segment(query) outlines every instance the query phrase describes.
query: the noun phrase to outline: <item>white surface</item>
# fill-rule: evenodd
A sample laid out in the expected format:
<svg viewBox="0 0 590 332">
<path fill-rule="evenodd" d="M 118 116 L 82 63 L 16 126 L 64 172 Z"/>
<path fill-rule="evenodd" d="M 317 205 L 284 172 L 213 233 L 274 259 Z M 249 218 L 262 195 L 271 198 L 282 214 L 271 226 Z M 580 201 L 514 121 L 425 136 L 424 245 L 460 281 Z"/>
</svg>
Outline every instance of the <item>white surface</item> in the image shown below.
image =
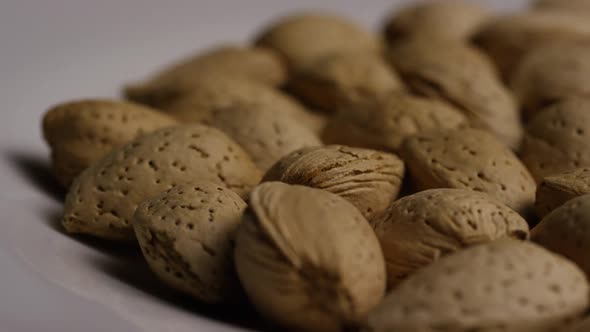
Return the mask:
<svg viewBox="0 0 590 332">
<path fill-rule="evenodd" d="M 0 331 L 15 332 L 47 331 L 152 331 L 156 332 L 231 331 L 229 325 L 204 317 L 202 308 L 167 291 L 155 281 L 137 254 L 123 248 L 110 249 L 99 242 L 84 241 L 64 235 L 57 224 L 61 208 L 59 200 L 49 193 L 54 186 L 47 169 L 47 150 L 40 136 L 40 116 L 50 105 L 67 99 L 96 96 L 116 96 L 122 84 L 142 77 L 159 66 L 193 51 L 225 41 L 246 41 L 265 23 L 282 14 L 298 9 L 319 9 L 330 10 L 354 17 L 371 28 L 377 28 L 381 19 L 392 7 L 411 1 L 377 0 L 304 1 L 286 0 L 218 0 L 214 1 L 112 0 L 0 0 L 0 180 Z M 505 0 L 501 1 L 482 1 L 501 9 L 521 7 L 525 1 Z"/>
</svg>

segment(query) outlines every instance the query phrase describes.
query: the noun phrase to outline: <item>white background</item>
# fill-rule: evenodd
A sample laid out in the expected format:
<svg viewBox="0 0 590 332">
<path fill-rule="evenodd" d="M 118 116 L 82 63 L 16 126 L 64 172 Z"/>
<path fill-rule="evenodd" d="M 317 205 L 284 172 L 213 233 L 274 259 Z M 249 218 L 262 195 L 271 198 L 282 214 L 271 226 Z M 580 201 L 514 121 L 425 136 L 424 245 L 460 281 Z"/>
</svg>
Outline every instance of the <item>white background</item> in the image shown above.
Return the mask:
<svg viewBox="0 0 590 332">
<path fill-rule="evenodd" d="M 384 17 L 393 7 L 411 2 L 390 0 L 332 0 L 219 0 L 215 1 L 163 0 L 0 0 L 0 202 L 0 332 L 63 331 L 151 331 L 158 332 L 231 331 L 230 323 L 218 323 L 204 316 L 224 316 L 223 312 L 207 310 L 167 291 L 156 282 L 135 251 L 123 248 L 110 248 L 99 242 L 72 238 L 63 234 L 58 224 L 61 208 L 56 187 L 47 169 L 48 152 L 40 136 L 40 117 L 51 104 L 74 98 L 104 96 L 117 96 L 122 84 L 144 77 L 159 66 L 195 51 L 220 42 L 246 42 L 266 23 L 280 15 L 296 10 L 325 9 L 353 17 L 375 31 Z M 523 6 L 525 1 L 506 0 L 502 1 L 480 1 L 501 10 L 515 9 Z M 241 313 L 242 318 L 253 314 Z"/>
</svg>

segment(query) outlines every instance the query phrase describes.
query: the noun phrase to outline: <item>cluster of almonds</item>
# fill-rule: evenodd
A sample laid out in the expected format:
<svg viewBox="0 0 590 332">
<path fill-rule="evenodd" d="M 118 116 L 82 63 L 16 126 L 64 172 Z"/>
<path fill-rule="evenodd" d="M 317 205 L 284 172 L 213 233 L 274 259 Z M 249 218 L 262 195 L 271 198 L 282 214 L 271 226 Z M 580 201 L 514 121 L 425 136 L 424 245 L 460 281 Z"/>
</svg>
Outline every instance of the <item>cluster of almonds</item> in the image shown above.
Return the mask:
<svg viewBox="0 0 590 332">
<path fill-rule="evenodd" d="M 44 135 L 51 148 L 55 175 L 68 188 L 63 225 L 68 232 L 139 244 L 150 268 L 165 283 L 208 304 L 252 305 L 279 329 L 310 331 L 338 331 L 360 329 L 375 331 L 588 331 L 590 324 L 582 317 L 589 307 L 590 241 L 590 169 L 590 101 L 590 57 L 590 0 L 539 0 L 530 11 L 500 17 L 472 3 L 450 0 L 421 3 L 395 13 L 384 28 L 384 39 L 372 34 L 347 19 L 329 14 L 301 14 L 279 20 L 262 32 L 252 46 L 223 46 L 198 55 L 162 71 L 148 81 L 126 87 L 124 94 L 129 101 L 89 100 L 64 103 L 49 110 L 43 120 Z"/>
</svg>

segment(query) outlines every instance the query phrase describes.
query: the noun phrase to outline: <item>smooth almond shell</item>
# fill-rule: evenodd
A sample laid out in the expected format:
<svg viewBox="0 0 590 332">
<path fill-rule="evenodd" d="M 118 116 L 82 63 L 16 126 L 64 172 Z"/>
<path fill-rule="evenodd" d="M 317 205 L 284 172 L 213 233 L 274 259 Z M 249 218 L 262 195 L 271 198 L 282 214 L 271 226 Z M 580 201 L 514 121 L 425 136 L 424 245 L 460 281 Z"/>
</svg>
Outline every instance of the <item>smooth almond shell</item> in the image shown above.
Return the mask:
<svg viewBox="0 0 590 332">
<path fill-rule="evenodd" d="M 190 184 L 180 185 L 162 194 L 141 203 L 133 215 L 133 227 L 144 256 L 151 269 L 163 282 L 180 291 L 194 296 L 197 300 L 208 303 L 238 302 L 242 294 L 233 263 L 233 245 L 235 234 L 240 223 L 246 204 L 237 194 L 217 184 L 206 181 L 197 181 Z"/>
<path fill-rule="evenodd" d="M 468 119 L 472 125 L 491 131 L 503 142 L 514 149 L 518 148 L 521 139 L 522 131 L 517 105 L 511 93 L 503 86 L 492 64 L 486 56 L 478 50 L 464 43 L 456 41 L 442 40 L 430 38 L 417 38 L 410 41 L 398 44 L 391 48 L 388 56 L 391 63 L 397 68 L 409 89 L 418 94 L 444 101 L 461 110 Z"/>
<path fill-rule="evenodd" d="M 383 249 L 387 268 L 388 283 L 391 288 L 411 274 L 445 256 L 475 245 L 505 238 L 528 239 L 529 229 L 527 222 L 517 213 L 505 205 L 486 194 L 463 189 L 431 189 L 401 198 L 390 206 L 382 217 L 375 220 L 374 227 Z"/>
<path fill-rule="evenodd" d="M 452 129 L 467 125 L 468 121 L 461 111 L 441 101 L 419 97 L 403 93 L 393 93 L 388 96 L 378 99 L 352 105 L 342 109 L 328 120 L 322 135 L 323 141 L 328 144 L 339 144 L 388 151 L 397 151 L 405 138 L 424 131 L 439 129 Z"/>
<path fill-rule="evenodd" d="M 153 109 L 136 104 L 111 100 L 88 99 L 63 103 L 55 106 L 45 113 L 42 122 L 43 136 L 50 147 L 54 172 L 59 181 L 64 187 L 68 187 L 81 172 L 113 149 L 154 130 L 175 125 L 176 121 L 172 118 Z"/>
<path fill-rule="evenodd" d="M 372 331 L 434 332 L 439 331 L 543 332 L 554 331 L 568 321 L 582 314 L 588 307 L 588 283 L 582 271 L 571 262 L 532 243 L 505 239 L 473 247 L 441 259 L 413 275 L 393 290 L 379 306 L 370 314 L 369 323 Z"/>
<path fill-rule="evenodd" d="M 231 189 L 242 197 L 246 197 L 250 189 L 259 182 L 261 174 L 244 150 L 227 136 L 217 129 L 197 124 L 193 124 L 159 130 L 129 143 L 113 151 L 82 173 L 73 184 L 67 196 L 64 209 L 63 225 L 68 233 L 83 233 L 103 238 L 124 241 L 134 241 L 131 219 L 138 204 L 179 184 L 207 180 Z"/>
<path fill-rule="evenodd" d="M 292 70 L 298 68 L 303 67 L 321 57 L 331 53 L 353 51 L 379 52 L 381 47 L 379 39 L 355 23 L 337 15 L 325 13 L 304 13 L 285 17 L 269 25 L 256 39 L 256 45 L 273 49 L 282 55 Z"/>
<path fill-rule="evenodd" d="M 533 207 L 536 185 L 530 173 L 512 151 L 487 132 L 476 129 L 459 129 L 457 130 L 444 130 L 419 134 L 407 139 L 402 146 L 400 153 L 418 189 L 443 188 L 449 188 L 468 189 L 487 193 L 526 217 Z"/>
<path fill-rule="evenodd" d="M 572 98 L 552 106 L 540 113 L 528 124 L 520 153 L 520 157 L 537 181 L 540 182 L 544 177 L 582 167 L 590 166 L 590 147 L 587 142 L 590 134 L 590 99 Z"/>
<path fill-rule="evenodd" d="M 294 152 L 282 158 L 263 176 L 263 181 L 280 181 L 290 184 L 303 185 L 329 191 L 344 198 L 357 207 L 362 214 L 370 221 L 382 213 L 397 197 L 400 191 L 405 170 L 403 162 L 395 155 L 378 151 L 342 146 L 333 145 L 329 146 L 305 148 Z"/>
<path fill-rule="evenodd" d="M 295 186 L 277 182 L 266 182 L 255 188 L 250 197 L 249 207 L 238 231 L 235 256 L 238 275 L 249 298 L 260 313 L 283 328 L 301 331 L 338 331 L 357 326 L 365 320 L 368 312 L 381 301 L 385 290 L 385 268 L 382 254 L 376 237 L 368 222 L 355 207 L 344 199 L 327 191 L 301 186 Z"/>
<path fill-rule="evenodd" d="M 583 195 L 590 194 L 590 168 L 580 168 L 545 177 L 537 188 L 535 204 L 536 213 L 541 219 L 555 209 L 571 199 Z"/>
</svg>

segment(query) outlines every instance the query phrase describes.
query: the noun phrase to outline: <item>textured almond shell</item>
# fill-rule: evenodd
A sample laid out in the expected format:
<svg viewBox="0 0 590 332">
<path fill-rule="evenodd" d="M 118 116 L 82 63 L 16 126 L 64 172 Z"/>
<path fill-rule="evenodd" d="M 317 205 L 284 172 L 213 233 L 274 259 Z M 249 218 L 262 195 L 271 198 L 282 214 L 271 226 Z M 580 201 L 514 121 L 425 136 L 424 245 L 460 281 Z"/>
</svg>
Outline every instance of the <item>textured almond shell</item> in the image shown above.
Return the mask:
<svg viewBox="0 0 590 332">
<path fill-rule="evenodd" d="M 66 199 L 64 211 L 63 224 L 66 230 L 71 233 L 83 233 L 114 240 L 134 241 L 134 234 L 130 222 L 137 205 L 143 201 L 177 185 L 194 181 L 208 180 L 226 187 L 245 197 L 253 186 L 259 181 L 261 174 L 244 150 L 219 130 L 198 124 L 192 124 L 160 130 L 135 140 L 120 148 L 114 150 L 101 160 L 86 170 L 72 185 Z"/>
<path fill-rule="evenodd" d="M 400 78 L 378 54 L 354 51 L 352 52 L 332 53 L 319 58 L 296 72 L 289 83 L 289 87 L 292 92 L 308 104 L 328 112 L 337 112 L 341 107 L 368 99 L 370 100 L 386 96 L 395 91 L 400 91 L 404 89 Z"/>
<path fill-rule="evenodd" d="M 473 38 L 475 43 L 487 53 L 495 63 L 505 80 L 509 81 L 511 76 L 518 66 L 522 58 L 530 51 L 545 44 L 559 41 L 585 39 L 590 37 L 590 22 L 585 16 L 568 13 L 553 11 L 530 11 L 525 13 L 503 16 L 491 21 L 480 29 Z"/>
<path fill-rule="evenodd" d="M 316 13 L 317 14 L 300 14 L 282 18 L 268 26 L 257 38 L 256 45 L 270 48 L 278 52 L 284 57 L 291 68 L 300 68 L 321 57 L 331 53 L 353 51 L 379 52 L 381 47 L 379 39 L 355 23 L 337 15 Z"/>
<path fill-rule="evenodd" d="M 582 195 L 590 194 L 590 168 L 579 168 L 573 170 L 545 177 L 537 188 L 535 206 L 537 215 L 542 218 L 558 207 L 569 200 Z"/>
<path fill-rule="evenodd" d="M 233 266 L 233 243 L 246 203 L 235 193 L 217 184 L 206 181 L 197 181 L 190 184 L 180 185 L 160 195 L 143 202 L 139 205 L 133 217 L 134 230 L 145 258 L 153 272 L 164 282 L 174 288 L 191 295 L 203 302 L 212 303 L 235 302 L 241 298 L 240 286 Z"/>
<path fill-rule="evenodd" d="M 572 199 L 554 210 L 544 218 L 541 221 L 531 232 L 531 237 L 533 241 L 554 252 L 564 256 L 576 263 L 581 269 L 585 271 L 586 275 L 590 277 L 590 259 L 587 252 L 590 248 L 590 195 L 584 195 Z"/>
<path fill-rule="evenodd" d="M 370 221 L 376 216 L 380 215 L 397 197 L 400 191 L 405 170 L 403 162 L 395 155 L 372 150 L 331 145 L 333 146 L 307 148 L 296 151 L 279 160 L 263 177 L 263 181 L 279 181 L 291 184 L 303 185 L 329 191 L 344 198 L 357 207 L 362 214 Z"/>
<path fill-rule="evenodd" d="M 583 95 L 590 95 L 590 42 L 560 42 L 537 48 L 524 57 L 513 77 L 511 83 L 512 89 L 522 105 L 526 117 L 530 119 L 546 106 L 563 100 L 570 96 Z"/>
<path fill-rule="evenodd" d="M 402 198 L 391 205 L 383 216 L 375 221 L 374 227 L 384 253 L 387 268 L 388 284 L 394 286 L 411 274 L 444 256 L 457 252 L 471 246 L 509 237 L 527 239 L 529 235 L 529 228 L 527 223 L 520 215 L 503 204 L 486 194 L 460 189 L 431 189 Z"/>
<path fill-rule="evenodd" d="M 397 151 L 405 138 L 420 132 L 437 129 L 451 129 L 467 125 L 467 119 L 460 111 L 441 101 L 414 96 L 403 93 L 393 93 L 388 96 L 366 103 L 361 103 L 344 108 L 330 118 L 327 123 L 322 135 L 323 141 L 328 144 L 340 144 L 389 151 Z"/>
<path fill-rule="evenodd" d="M 390 49 L 389 60 L 399 71 L 409 89 L 421 95 L 442 100 L 449 103 L 462 111 L 474 126 L 490 130 L 503 142 L 515 150 L 519 146 L 522 130 L 517 106 L 511 94 L 503 85 L 497 76 L 495 69 L 487 57 L 476 49 L 466 44 L 455 41 L 439 40 L 431 38 L 417 38 L 411 41 L 399 44 Z"/>
<path fill-rule="evenodd" d="M 563 326 L 565 322 L 583 313 L 588 305 L 588 284 L 582 271 L 569 261 L 532 243 L 506 239 L 473 247 L 441 259 L 413 275 L 389 294 L 379 307 L 370 314 L 369 323 L 373 331 L 433 332 L 438 331 L 534 332 L 547 332 Z"/>
<path fill-rule="evenodd" d="M 265 182 L 252 191 L 249 208 L 238 231 L 235 257 L 238 275 L 251 301 L 261 314 L 285 328 L 306 331 L 340 331 L 344 328 L 356 325 L 364 320 L 369 310 L 379 303 L 385 291 L 385 270 L 383 258 L 377 239 L 369 224 L 354 206 L 342 198 L 327 191 L 301 186 L 293 186 L 278 182 Z"/>
<path fill-rule="evenodd" d="M 164 107 L 169 103 L 183 94 L 189 93 L 198 88 L 198 83 L 201 77 L 216 76 L 239 78 L 273 86 L 279 85 L 286 81 L 287 76 L 286 69 L 277 54 L 268 49 L 255 47 L 245 47 L 226 45 L 210 49 L 171 65 L 157 73 L 145 82 L 128 86 L 125 90 L 125 94 L 129 99 L 157 107 Z"/>
<path fill-rule="evenodd" d="M 483 7 L 477 4 L 463 0 L 447 0 L 443 1 L 431 1 L 410 5 L 400 10 L 396 10 L 386 21 L 384 29 L 385 35 L 389 42 L 395 42 L 409 38 L 413 38 L 425 35 L 443 39 L 458 40 L 467 40 L 484 23 L 491 17 L 490 11 Z"/>
<path fill-rule="evenodd" d="M 449 188 L 468 189 L 487 193 L 518 212 L 522 215 L 528 215 L 533 205 L 536 185 L 531 175 L 514 153 L 487 132 L 476 129 L 461 129 L 457 130 L 444 130 L 419 134 L 406 140 L 402 146 L 400 154 L 419 189 L 442 188 Z"/>
<path fill-rule="evenodd" d="M 177 124 L 172 118 L 153 109 L 136 104 L 110 100 L 88 99 L 59 104 L 47 111 L 43 118 L 42 128 L 44 137 L 50 147 L 54 172 L 59 181 L 64 187 L 68 187 L 81 172 L 113 149 L 154 130 Z"/>
<path fill-rule="evenodd" d="M 213 117 L 211 124 L 226 133 L 247 151 L 259 169 L 265 171 L 281 158 L 290 153 L 301 148 L 322 145 L 321 140 L 309 129 L 287 114 L 282 114 L 270 106 L 251 106 L 248 107 L 220 109 Z"/>
<path fill-rule="evenodd" d="M 210 123 L 218 110 L 233 107 L 258 106 L 275 108 L 276 112 L 288 114 L 315 132 L 320 132 L 324 125 L 325 120 L 323 116 L 309 111 L 295 99 L 279 91 L 263 85 L 248 81 L 230 77 L 208 77 L 195 82 L 195 90 L 189 94 L 177 99 L 172 103 L 168 105 L 166 109 L 169 114 L 181 121 L 190 121 Z"/>
<path fill-rule="evenodd" d="M 590 147 L 587 142 L 590 135 L 590 99 L 580 99 L 576 98 L 567 100 L 550 107 L 537 115 L 527 126 L 520 154 L 522 160 L 539 183 L 543 177 L 582 167 L 590 166 Z"/>
</svg>

